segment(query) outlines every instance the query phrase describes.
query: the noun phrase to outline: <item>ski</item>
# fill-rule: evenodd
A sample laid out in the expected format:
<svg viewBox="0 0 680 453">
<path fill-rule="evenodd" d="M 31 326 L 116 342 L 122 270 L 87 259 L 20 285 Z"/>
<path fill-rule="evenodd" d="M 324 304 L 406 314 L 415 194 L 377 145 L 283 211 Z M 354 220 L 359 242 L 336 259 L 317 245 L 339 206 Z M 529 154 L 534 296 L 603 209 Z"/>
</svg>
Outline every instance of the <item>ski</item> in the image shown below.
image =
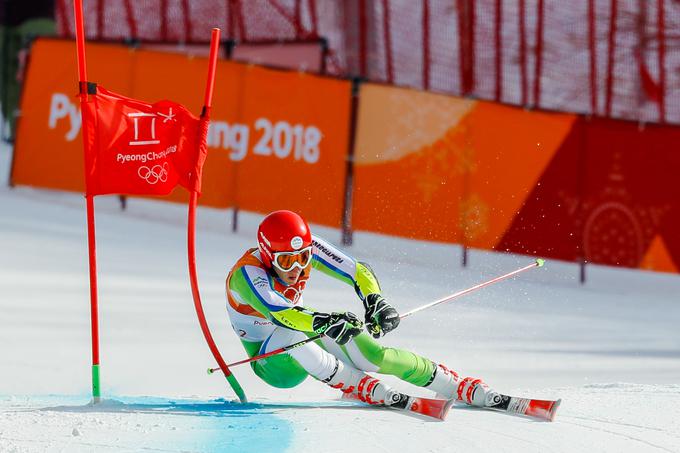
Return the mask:
<svg viewBox="0 0 680 453">
<path fill-rule="evenodd" d="M 554 400 L 545 400 L 522 398 L 500 394 L 500 399 L 498 403 L 484 407 L 487 409 L 501 411 L 513 414 L 517 414 L 539 419 L 553 422 L 557 411 L 562 399 Z"/>
<path fill-rule="evenodd" d="M 393 409 L 401 411 L 420 415 L 444 421 L 454 400 L 434 399 L 410 396 L 405 394 L 399 393 L 400 400 L 390 405 L 380 404 L 371 404 L 371 406 Z M 344 399 L 351 399 L 360 401 L 359 397 L 355 392 L 342 394 Z"/>
</svg>

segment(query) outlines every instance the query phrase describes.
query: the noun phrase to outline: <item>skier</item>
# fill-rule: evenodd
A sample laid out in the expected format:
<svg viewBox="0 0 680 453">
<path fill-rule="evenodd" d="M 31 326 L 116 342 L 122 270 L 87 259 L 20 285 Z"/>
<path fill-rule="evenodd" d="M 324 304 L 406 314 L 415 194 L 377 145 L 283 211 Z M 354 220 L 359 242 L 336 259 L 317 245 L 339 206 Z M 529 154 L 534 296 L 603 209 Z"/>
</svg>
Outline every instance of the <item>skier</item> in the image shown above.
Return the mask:
<svg viewBox="0 0 680 453">
<path fill-rule="evenodd" d="M 226 283 L 227 307 L 232 326 L 239 337 L 249 357 L 266 353 L 303 340 L 316 334 L 323 333 L 321 339 L 259 361 L 251 362 L 254 373 L 273 387 L 290 388 L 299 384 L 309 375 L 320 381 L 371 404 L 402 406 L 408 398 L 365 372 L 373 372 L 393 375 L 409 383 L 434 391 L 440 398 L 460 400 L 470 405 L 488 407 L 498 404 L 502 397 L 478 378 L 463 378 L 446 367 L 409 351 L 383 346 L 374 340 L 394 330 L 399 324 L 399 313 L 382 297 L 379 283 L 371 268 L 365 263 L 359 262 L 323 239 L 312 235 L 306 221 L 295 212 L 280 210 L 267 215 L 259 226 L 257 233 L 257 248 L 248 249 L 229 272 Z M 303 303 L 302 295 L 313 268 L 353 286 L 364 307 L 364 323 L 351 312 L 320 312 Z M 363 324 L 371 335 L 362 331 Z"/>
</svg>

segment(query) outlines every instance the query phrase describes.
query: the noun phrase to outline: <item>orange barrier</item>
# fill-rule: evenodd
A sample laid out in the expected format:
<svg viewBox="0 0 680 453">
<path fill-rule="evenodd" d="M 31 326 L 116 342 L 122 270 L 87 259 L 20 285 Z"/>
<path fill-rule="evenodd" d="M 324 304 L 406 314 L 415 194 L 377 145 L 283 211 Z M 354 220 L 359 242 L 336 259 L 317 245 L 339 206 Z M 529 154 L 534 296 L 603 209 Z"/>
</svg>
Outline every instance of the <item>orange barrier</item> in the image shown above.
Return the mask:
<svg viewBox="0 0 680 453">
<path fill-rule="evenodd" d="M 487 102 L 481 102 L 416 91 L 367 84 L 361 87 L 355 155 L 355 187 L 353 212 L 354 228 L 420 239 L 466 244 L 474 248 L 515 252 L 574 261 L 676 272 L 680 269 L 680 186 L 670 184 L 680 166 L 680 156 L 669 144 L 680 142 L 680 127 L 651 126 L 641 129 L 637 123 L 598 119 L 585 119 L 576 115 L 529 111 Z"/>
<path fill-rule="evenodd" d="M 220 60 L 218 65 L 211 125 L 208 138 L 209 154 L 204 168 L 201 204 L 217 207 L 237 206 L 242 209 L 264 213 L 274 209 L 288 208 L 301 212 L 312 222 L 335 226 L 340 226 L 343 201 L 343 183 L 349 133 L 350 83 L 304 74 L 272 70 Z M 75 46 L 73 42 L 41 39 L 34 44 L 22 99 L 22 116 L 18 127 L 11 183 L 80 192 L 84 190 L 82 151 L 77 93 Z M 168 99 L 181 103 L 196 114 L 200 112 L 203 86 L 195 81 L 205 79 L 205 60 L 201 58 L 159 52 L 136 50 L 114 45 L 88 44 L 88 74 L 91 80 L 121 94 L 148 101 Z M 174 191 L 169 200 L 187 200 L 183 191 Z M 281 194 L 290 194 L 289 198 L 281 199 Z"/>
<path fill-rule="evenodd" d="M 243 68 L 245 81 L 237 113 L 239 122 L 250 126 L 251 135 L 247 158 L 236 153 L 231 181 L 236 187 L 234 205 L 250 210 L 265 212 L 277 209 L 288 209 L 303 213 L 310 221 L 338 227 L 341 223 L 349 129 L 351 87 L 349 82 L 315 77 L 308 74 L 269 70 L 253 66 Z"/>
<path fill-rule="evenodd" d="M 369 84 L 361 86 L 358 128 L 355 153 L 356 188 L 353 215 L 355 228 L 422 239 L 466 244 L 473 247 L 489 249 L 494 248 L 572 126 L 575 115 L 529 112 L 497 104 L 461 99 L 429 93 Z"/>
<path fill-rule="evenodd" d="M 673 144 L 680 142 L 680 127 L 648 125 L 642 128 L 639 123 L 580 117 L 562 144 L 496 248 L 506 250 L 550 256 L 566 260 L 645 269 L 678 273 L 680 266 L 680 186 L 675 182 L 680 164 L 680 156 Z"/>
<path fill-rule="evenodd" d="M 680 142 L 680 127 L 650 126 L 642 130 L 637 123 L 584 118 L 576 115 L 530 111 L 501 105 L 367 83 L 361 86 L 354 155 L 353 229 L 413 238 L 463 244 L 476 248 L 508 251 L 562 259 L 676 272 L 680 269 L 680 186 L 671 184 L 680 166 L 678 154 L 669 144 Z M 309 221 L 337 227 L 341 224 L 350 115 L 350 82 L 221 61 L 218 66 L 212 122 L 208 140 L 210 150 L 204 170 L 202 204 L 263 212 L 286 208 L 301 212 Z M 12 177 L 13 183 L 75 191 L 83 191 L 83 167 L 80 140 L 80 116 L 77 109 L 74 43 L 41 39 L 34 44 L 23 96 Z M 91 79 L 115 91 L 145 100 L 172 99 L 199 113 L 202 85 L 193 82 L 204 79 L 205 62 L 198 58 L 94 44 L 87 47 Z M 186 201 L 185 191 L 175 191 L 168 199 Z"/>
<path fill-rule="evenodd" d="M 34 45 L 23 89 L 21 101 L 21 114 L 18 122 L 11 179 L 13 184 L 25 185 L 84 192 L 84 168 L 81 135 L 81 120 L 78 95 L 78 78 L 75 47 L 75 42 L 39 40 Z M 129 50 L 118 46 L 102 45 L 88 60 L 88 68 L 94 80 L 100 80 L 110 89 L 124 93 L 130 89 L 131 62 L 128 58 Z"/>
</svg>

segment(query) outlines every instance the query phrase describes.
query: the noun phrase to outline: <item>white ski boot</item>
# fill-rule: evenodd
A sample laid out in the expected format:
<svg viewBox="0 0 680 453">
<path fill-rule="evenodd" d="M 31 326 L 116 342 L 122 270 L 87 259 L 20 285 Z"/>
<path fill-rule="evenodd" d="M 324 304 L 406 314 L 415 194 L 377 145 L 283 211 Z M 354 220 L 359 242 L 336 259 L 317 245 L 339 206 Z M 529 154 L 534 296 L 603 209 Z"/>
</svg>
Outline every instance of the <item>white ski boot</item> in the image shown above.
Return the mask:
<svg viewBox="0 0 680 453">
<path fill-rule="evenodd" d="M 406 396 L 384 384 L 379 379 L 375 378 L 336 359 L 336 366 L 334 371 L 329 378 L 322 381 L 334 388 L 339 389 L 344 393 L 352 393 L 360 400 L 370 404 L 390 406 L 401 402 Z"/>
<path fill-rule="evenodd" d="M 501 403 L 501 395 L 486 384 L 480 379 L 469 377 L 460 379 L 457 373 L 438 363 L 436 367 L 431 380 L 425 387 L 437 393 L 439 397 L 458 400 L 470 405 L 481 407 L 491 407 Z"/>
</svg>

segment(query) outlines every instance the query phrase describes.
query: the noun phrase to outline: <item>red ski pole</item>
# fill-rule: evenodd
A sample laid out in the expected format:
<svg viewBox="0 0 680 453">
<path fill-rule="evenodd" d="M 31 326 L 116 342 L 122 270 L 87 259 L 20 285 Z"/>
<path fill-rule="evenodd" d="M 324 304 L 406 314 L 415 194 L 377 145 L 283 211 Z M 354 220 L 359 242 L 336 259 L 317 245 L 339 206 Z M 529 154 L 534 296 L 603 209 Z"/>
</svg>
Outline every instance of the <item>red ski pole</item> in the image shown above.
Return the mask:
<svg viewBox="0 0 680 453">
<path fill-rule="evenodd" d="M 230 367 L 236 366 L 242 364 L 260 360 L 271 356 L 279 354 L 304 345 L 310 342 L 315 341 L 319 339 L 325 335 L 319 334 L 284 347 L 279 348 L 270 352 L 254 356 L 243 360 L 228 364 L 227 366 Z M 211 374 L 221 369 L 217 367 L 215 368 L 208 368 L 208 374 Z"/>
<path fill-rule="evenodd" d="M 506 279 L 525 271 L 537 267 L 542 267 L 545 262 L 543 259 L 536 259 L 534 263 L 528 265 L 516 270 L 481 283 L 469 288 L 444 297 L 435 301 L 416 308 L 400 315 L 400 320 L 413 314 L 426 309 L 452 300 L 482 288 Z M 231 367 L 260 360 L 271 356 L 279 354 L 304 345 L 310 342 L 315 341 L 323 337 L 322 333 L 287 346 L 279 348 L 270 352 L 258 355 L 236 362 L 226 365 Z M 208 375 L 220 370 L 220 368 L 208 368 Z"/>
<path fill-rule="evenodd" d="M 419 307 L 402 314 L 400 318 L 404 318 L 418 312 L 426 309 L 452 300 L 459 297 L 495 283 L 513 276 L 530 269 L 543 266 L 545 262 L 543 259 L 536 259 L 534 263 L 511 272 L 497 277 L 464 290 L 455 293 Z"/>
</svg>

